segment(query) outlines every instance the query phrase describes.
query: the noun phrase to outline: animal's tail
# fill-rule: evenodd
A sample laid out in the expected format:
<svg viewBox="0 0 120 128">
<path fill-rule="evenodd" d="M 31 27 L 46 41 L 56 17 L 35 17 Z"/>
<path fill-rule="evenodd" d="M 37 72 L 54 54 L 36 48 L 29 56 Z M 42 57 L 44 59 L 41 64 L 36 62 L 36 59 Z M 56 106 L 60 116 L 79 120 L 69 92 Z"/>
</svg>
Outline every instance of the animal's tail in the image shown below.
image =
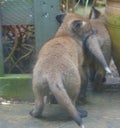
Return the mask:
<svg viewBox="0 0 120 128">
<path fill-rule="evenodd" d="M 86 44 L 86 48 L 88 49 L 91 54 L 92 55 L 93 55 L 95 59 L 96 59 L 106 72 L 106 73 L 111 74 L 111 71 L 107 63 L 102 51 L 100 45 L 99 44 L 99 40 L 95 37 L 97 36 L 91 36 L 93 37 L 89 37 Z"/>
<path fill-rule="evenodd" d="M 61 81 L 57 83 L 55 82 L 53 82 L 49 83 L 49 87 L 51 91 L 60 105 L 65 109 L 67 110 L 70 115 L 78 125 L 82 128 L 84 128 L 84 126 L 82 122 L 82 120 L 78 112 L 72 102 L 65 89 L 62 81 Z"/>
</svg>

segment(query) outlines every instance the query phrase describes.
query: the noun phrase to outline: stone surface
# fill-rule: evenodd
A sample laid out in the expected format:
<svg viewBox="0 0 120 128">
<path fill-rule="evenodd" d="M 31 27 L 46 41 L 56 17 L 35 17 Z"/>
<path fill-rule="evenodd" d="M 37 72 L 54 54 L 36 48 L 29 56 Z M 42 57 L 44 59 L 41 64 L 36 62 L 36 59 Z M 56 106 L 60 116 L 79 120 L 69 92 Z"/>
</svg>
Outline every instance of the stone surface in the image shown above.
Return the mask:
<svg viewBox="0 0 120 128">
<path fill-rule="evenodd" d="M 46 105 L 43 115 L 44 115 L 44 118 L 42 119 L 36 119 L 32 117 L 29 115 L 29 111 L 33 108 L 34 105 L 30 103 L 25 103 L 21 104 L 16 104 L 4 105 L 0 105 L 0 128 L 79 128 L 76 124 L 68 115 L 60 106 L 56 105 Z M 83 119 L 83 120 L 85 127 L 86 128 L 120 128 L 120 92 L 106 92 L 98 94 L 99 93 L 93 93 L 89 92 L 87 95 L 87 97 L 88 103 L 84 105 L 81 105 L 80 109 L 81 108 L 88 111 L 88 117 Z"/>
</svg>

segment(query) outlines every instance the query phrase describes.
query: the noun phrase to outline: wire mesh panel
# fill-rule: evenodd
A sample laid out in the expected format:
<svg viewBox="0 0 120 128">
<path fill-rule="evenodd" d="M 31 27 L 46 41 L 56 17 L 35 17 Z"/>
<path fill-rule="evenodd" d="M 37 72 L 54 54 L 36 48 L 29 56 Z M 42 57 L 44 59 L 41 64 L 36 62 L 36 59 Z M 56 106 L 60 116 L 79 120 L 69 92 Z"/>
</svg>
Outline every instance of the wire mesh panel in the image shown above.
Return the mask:
<svg viewBox="0 0 120 128">
<path fill-rule="evenodd" d="M 32 68 L 31 65 L 33 62 L 34 57 L 33 56 L 34 51 L 35 47 L 35 36 L 34 32 L 35 30 L 33 25 L 7 25 L 2 26 L 3 31 L 2 32 L 2 41 L 3 49 L 4 65 L 5 73 L 30 73 Z"/>
<path fill-rule="evenodd" d="M 1 25 L 2 25 L 2 40 L 1 44 L 3 48 L 3 54 L 4 62 L 0 62 L 3 63 L 4 63 L 4 72 L 7 73 L 29 73 L 30 71 L 30 64 L 31 56 L 34 50 L 35 43 L 34 30 L 35 32 L 34 26 L 30 26 L 33 25 L 33 0 L 0 0 Z M 2 70 L 2 67 L 1 68 Z"/>
<path fill-rule="evenodd" d="M 11 25 L 26 24 L 33 24 L 33 0 L 0 0 L 0 4 L 2 15 L 2 25 Z"/>
<path fill-rule="evenodd" d="M 59 13 L 60 9 L 59 0 L 54 0 L 50 1 L 46 0 L 0 0 L 0 7 L 2 30 L 2 39 L 1 44 L 3 47 L 3 54 L 2 52 L 4 59 L 4 69 L 5 73 L 30 73 L 32 68 L 32 64 L 34 60 L 34 53 L 35 49 L 39 49 L 42 45 L 44 43 L 52 37 L 53 37 L 58 27 L 57 20 L 56 22 L 55 16 Z M 1 65 L 2 67 L 2 62 Z"/>
</svg>

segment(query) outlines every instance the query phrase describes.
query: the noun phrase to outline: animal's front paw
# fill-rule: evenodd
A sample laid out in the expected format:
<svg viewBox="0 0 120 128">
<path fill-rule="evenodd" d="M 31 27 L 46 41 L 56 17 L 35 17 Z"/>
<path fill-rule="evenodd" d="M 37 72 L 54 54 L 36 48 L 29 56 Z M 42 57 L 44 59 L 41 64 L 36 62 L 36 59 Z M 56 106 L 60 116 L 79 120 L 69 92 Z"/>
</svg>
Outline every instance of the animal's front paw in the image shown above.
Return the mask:
<svg viewBox="0 0 120 128">
<path fill-rule="evenodd" d="M 42 118 L 42 115 L 40 113 L 36 112 L 35 111 L 34 109 L 30 111 L 29 114 L 33 117 L 38 118 Z"/>
<path fill-rule="evenodd" d="M 79 114 L 81 118 L 84 118 L 88 116 L 88 112 L 84 110 L 78 110 Z"/>
</svg>

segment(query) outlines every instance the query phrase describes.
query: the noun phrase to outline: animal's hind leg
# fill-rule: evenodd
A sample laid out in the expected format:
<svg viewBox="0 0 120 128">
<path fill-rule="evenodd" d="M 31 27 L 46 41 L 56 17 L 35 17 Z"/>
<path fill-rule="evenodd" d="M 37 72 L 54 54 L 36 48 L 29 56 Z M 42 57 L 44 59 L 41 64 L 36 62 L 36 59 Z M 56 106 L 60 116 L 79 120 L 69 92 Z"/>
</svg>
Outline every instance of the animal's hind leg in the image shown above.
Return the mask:
<svg viewBox="0 0 120 128">
<path fill-rule="evenodd" d="M 86 95 L 88 82 L 88 76 L 86 72 L 86 69 L 80 69 L 81 81 L 81 87 L 80 92 L 78 96 L 76 104 L 77 103 L 78 104 L 82 102 L 82 103 L 86 103 Z"/>
<path fill-rule="evenodd" d="M 101 68 L 100 67 L 96 73 L 94 81 L 93 86 L 94 91 L 98 91 L 98 92 L 103 90 L 103 84 L 102 84 L 105 80 L 105 71 Z"/>
<path fill-rule="evenodd" d="M 41 91 L 38 86 L 34 86 L 36 87 L 33 87 L 33 92 L 35 96 L 35 105 L 34 109 L 30 112 L 30 115 L 37 118 L 41 118 L 42 117 L 42 113 L 44 108 L 44 99 L 43 90 Z"/>
</svg>

